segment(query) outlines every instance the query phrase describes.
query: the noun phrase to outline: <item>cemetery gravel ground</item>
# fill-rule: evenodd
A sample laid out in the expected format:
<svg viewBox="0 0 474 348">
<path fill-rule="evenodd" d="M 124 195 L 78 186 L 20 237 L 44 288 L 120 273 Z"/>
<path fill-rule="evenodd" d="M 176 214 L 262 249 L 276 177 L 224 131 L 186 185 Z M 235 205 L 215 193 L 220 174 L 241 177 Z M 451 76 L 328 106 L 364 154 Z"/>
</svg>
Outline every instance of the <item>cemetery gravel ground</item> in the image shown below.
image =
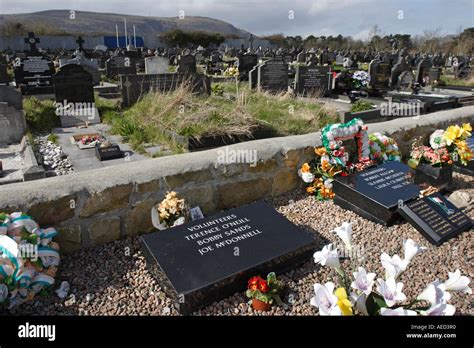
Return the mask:
<svg viewBox="0 0 474 348">
<path fill-rule="evenodd" d="M 96 248 L 82 251 L 63 257 L 56 283 L 56 288 L 65 279 L 72 285 L 70 295 L 65 299 L 60 299 L 54 292 L 29 304 L 24 305 L 14 310 L 11 314 L 42 315 L 177 315 L 170 299 L 165 295 L 146 268 L 144 258 L 139 249 L 138 239 L 136 237 L 110 243 Z M 391 255 L 395 253 L 403 254 L 402 243 L 404 239 L 411 238 L 427 248 L 424 253 L 415 257 L 407 271 L 399 278 L 404 284 L 404 292 L 408 298 L 413 298 L 429 283 L 438 278 L 447 279 L 447 272 L 459 268 L 464 276 L 474 279 L 473 261 L 474 257 L 474 236 L 472 232 L 466 232 L 438 247 L 431 245 L 412 227 L 407 223 L 386 228 L 366 220 L 351 212 L 343 210 L 329 202 L 317 203 L 314 199 L 297 190 L 269 201 L 290 220 L 313 234 L 321 247 L 330 241 L 338 243 L 338 238 L 330 231 L 345 221 L 353 222 L 353 243 L 364 249 L 366 258 L 362 263 L 369 270 L 383 277 L 383 271 L 380 261 L 380 254 L 383 250 Z M 283 307 L 273 307 L 272 311 L 267 313 L 255 312 L 242 292 L 209 306 L 193 314 L 198 315 L 316 315 L 318 310 L 309 304 L 315 282 L 325 282 L 331 279 L 336 280 L 335 274 L 327 268 L 317 266 L 310 258 L 304 265 L 279 277 L 286 285 L 289 294 L 293 294 L 294 302 Z M 467 294 L 453 293 L 451 303 L 457 307 L 456 315 L 473 315 L 472 298 Z M 467 192 L 474 198 L 474 178 L 456 174 L 453 189 Z M 465 212 L 474 219 L 474 207 L 472 203 Z M 130 256 L 124 255 L 127 247 L 131 250 Z M 288 304 L 288 296 L 283 299 Z"/>
</svg>

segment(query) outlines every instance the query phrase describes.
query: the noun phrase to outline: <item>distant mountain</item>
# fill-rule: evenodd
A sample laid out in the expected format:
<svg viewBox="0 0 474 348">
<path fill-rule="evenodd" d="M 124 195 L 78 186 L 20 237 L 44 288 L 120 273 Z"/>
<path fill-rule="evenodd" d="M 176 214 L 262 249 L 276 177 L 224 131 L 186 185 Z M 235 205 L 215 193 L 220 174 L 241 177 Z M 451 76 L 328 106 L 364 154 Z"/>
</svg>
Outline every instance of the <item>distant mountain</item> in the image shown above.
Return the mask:
<svg viewBox="0 0 474 348">
<path fill-rule="evenodd" d="M 182 19 L 175 17 L 152 17 L 118 14 L 75 11 L 75 19 L 70 19 L 70 10 L 50 10 L 32 13 L 0 15 L 0 35 L 11 35 L 17 30 L 21 30 L 18 23 L 24 28 L 33 30 L 39 34 L 46 35 L 50 34 L 57 35 L 76 35 L 80 34 L 89 36 L 100 35 L 115 35 L 115 25 L 119 25 L 119 34 L 124 35 L 124 18 L 126 18 L 129 35 L 133 34 L 133 25 L 135 25 L 137 36 L 148 37 L 155 37 L 159 34 L 174 29 L 180 29 L 186 31 L 196 31 L 217 32 L 232 38 L 248 38 L 249 32 L 237 28 L 226 22 L 208 17 L 188 16 Z"/>
</svg>

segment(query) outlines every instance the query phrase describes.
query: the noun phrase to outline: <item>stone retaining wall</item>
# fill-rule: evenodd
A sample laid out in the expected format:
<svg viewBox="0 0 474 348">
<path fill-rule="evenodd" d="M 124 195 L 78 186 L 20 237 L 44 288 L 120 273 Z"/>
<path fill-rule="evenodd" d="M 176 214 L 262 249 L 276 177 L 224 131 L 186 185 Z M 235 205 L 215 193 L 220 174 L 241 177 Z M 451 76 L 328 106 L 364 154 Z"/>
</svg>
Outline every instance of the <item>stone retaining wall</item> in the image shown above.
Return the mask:
<svg viewBox="0 0 474 348">
<path fill-rule="evenodd" d="M 305 135 L 259 140 L 232 145 L 226 148 L 233 151 L 245 150 L 257 152 L 258 162 L 256 166 L 245 164 L 216 164 L 223 148 L 152 159 L 139 162 L 125 162 L 119 165 L 57 177 L 9 185 L 0 187 L 0 211 L 23 211 L 33 216 L 42 227 L 54 226 L 60 230 L 59 240 L 64 253 L 104 243 L 128 236 L 146 233 L 153 231 L 150 216 L 150 208 L 163 198 L 167 190 L 175 190 L 187 199 L 191 206 L 199 205 L 205 214 L 241 205 L 267 197 L 281 194 L 302 186 L 302 182 L 297 176 L 297 169 L 302 163 L 311 159 L 313 155 L 313 147 L 320 145 L 320 133 L 314 133 Z M 474 106 L 411 118 L 400 118 L 389 122 L 369 124 L 369 132 L 383 132 L 394 137 L 400 144 L 406 154 L 414 137 L 420 135 L 427 136 L 436 129 L 457 123 L 474 121 Z"/>
</svg>

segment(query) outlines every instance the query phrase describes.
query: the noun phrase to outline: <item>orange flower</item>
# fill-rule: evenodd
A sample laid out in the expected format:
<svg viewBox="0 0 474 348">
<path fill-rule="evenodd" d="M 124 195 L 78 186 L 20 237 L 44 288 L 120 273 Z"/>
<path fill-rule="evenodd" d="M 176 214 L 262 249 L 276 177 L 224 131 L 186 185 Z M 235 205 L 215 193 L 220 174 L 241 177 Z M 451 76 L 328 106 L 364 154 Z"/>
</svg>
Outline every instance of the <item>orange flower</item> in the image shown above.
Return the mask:
<svg viewBox="0 0 474 348">
<path fill-rule="evenodd" d="M 311 194 L 315 193 L 316 189 L 314 186 L 310 186 L 306 188 L 307 193 L 310 194 Z"/>
<path fill-rule="evenodd" d="M 328 171 L 330 168 L 331 167 L 328 161 L 326 160 L 322 160 L 321 164 L 321 168 L 325 171 Z"/>
<path fill-rule="evenodd" d="M 301 168 L 301 172 L 304 173 L 309 173 L 311 168 L 310 167 L 308 163 L 304 163 Z"/>
<path fill-rule="evenodd" d="M 318 147 L 320 148 L 315 148 L 315 154 L 319 156 L 323 156 L 324 155 L 327 153 L 326 148 L 322 147 Z"/>
</svg>

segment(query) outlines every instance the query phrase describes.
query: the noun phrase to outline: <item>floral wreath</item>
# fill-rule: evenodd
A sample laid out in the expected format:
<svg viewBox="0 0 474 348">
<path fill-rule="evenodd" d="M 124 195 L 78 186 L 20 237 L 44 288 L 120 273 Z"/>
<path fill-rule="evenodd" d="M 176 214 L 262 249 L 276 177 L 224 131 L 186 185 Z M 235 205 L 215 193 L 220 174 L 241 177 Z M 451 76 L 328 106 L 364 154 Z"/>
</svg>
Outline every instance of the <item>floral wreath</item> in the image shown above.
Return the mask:
<svg viewBox="0 0 474 348">
<path fill-rule="evenodd" d="M 376 133 L 368 135 L 367 128 L 361 119 L 356 118 L 344 124 L 334 124 L 328 125 L 322 130 L 321 137 L 323 147 L 315 148 L 316 157 L 310 164 L 306 163 L 299 169 L 298 174 L 306 184 L 310 184 L 305 190 L 310 194 L 314 194 L 318 200 L 332 199 L 335 195 L 332 191 L 332 182 L 336 175 L 346 176 L 353 171 L 361 171 L 375 163 L 380 163 L 386 161 L 400 161 L 400 153 L 397 143 L 392 139 L 380 133 Z M 355 139 L 357 143 L 358 157 L 355 163 L 349 163 L 349 156 L 341 142 L 350 139 Z"/>
<path fill-rule="evenodd" d="M 9 215 L 0 212 L 0 306 L 5 305 L 12 308 L 26 301 L 31 300 L 39 293 L 43 293 L 53 285 L 60 259 L 58 243 L 52 241 L 53 237 L 57 236 L 58 232 L 53 228 L 41 229 L 35 221 L 29 216 L 18 211 Z"/>
<path fill-rule="evenodd" d="M 356 139 L 358 150 L 358 162 L 366 162 L 369 158 L 370 154 L 368 133 L 367 132 L 367 128 L 361 119 L 357 118 L 345 123 L 327 125 L 322 131 L 321 136 L 322 143 L 332 158 L 332 163 L 346 167 L 348 160 L 348 155 L 342 145 L 343 140 Z"/>
</svg>

